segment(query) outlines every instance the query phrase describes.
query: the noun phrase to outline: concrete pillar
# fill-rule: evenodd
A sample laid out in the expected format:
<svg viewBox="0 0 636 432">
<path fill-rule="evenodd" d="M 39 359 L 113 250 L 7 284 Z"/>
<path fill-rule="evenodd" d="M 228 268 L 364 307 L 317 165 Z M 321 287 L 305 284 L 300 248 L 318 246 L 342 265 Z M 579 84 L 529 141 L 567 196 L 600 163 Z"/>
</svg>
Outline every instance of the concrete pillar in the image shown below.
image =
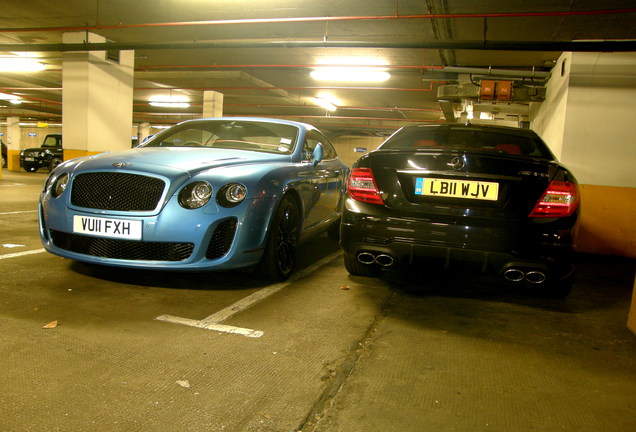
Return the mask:
<svg viewBox="0 0 636 432">
<path fill-rule="evenodd" d="M 211 91 L 204 91 L 203 110 L 203 118 L 222 117 L 223 115 L 223 100 L 224 96 L 222 93 Z"/>
<path fill-rule="evenodd" d="M 138 138 L 138 143 L 141 144 L 150 134 L 150 123 L 146 122 L 144 122 L 138 125 L 138 134 L 137 132 Z"/>
<path fill-rule="evenodd" d="M 7 145 L 7 169 L 10 171 L 20 171 L 19 157 L 21 146 L 21 138 L 20 121 L 18 117 L 7 117 L 7 131 L 5 144 Z"/>
<path fill-rule="evenodd" d="M 111 56 L 105 51 L 93 51 L 89 52 L 73 52 L 63 53 L 63 116 L 64 160 L 110 151 L 127 149 L 131 147 L 134 58 L 134 51 L 120 51 Z M 94 34 L 83 32 L 64 33 L 63 43 L 106 42 L 105 38 Z"/>
<path fill-rule="evenodd" d="M 577 53 L 563 53 L 554 69 L 547 85 L 546 100 L 538 106 L 533 107 L 533 127 L 546 141 L 560 160 L 573 171 L 578 180 L 581 193 L 581 210 L 579 237 L 579 251 L 589 253 L 636 258 L 636 231 L 633 226 L 636 215 L 636 171 L 633 163 L 636 158 L 636 148 L 633 144 L 636 127 L 633 104 L 636 93 L 636 53 Z M 629 328 L 636 332 L 636 284 L 635 280 L 632 309 L 628 322 Z"/>
</svg>

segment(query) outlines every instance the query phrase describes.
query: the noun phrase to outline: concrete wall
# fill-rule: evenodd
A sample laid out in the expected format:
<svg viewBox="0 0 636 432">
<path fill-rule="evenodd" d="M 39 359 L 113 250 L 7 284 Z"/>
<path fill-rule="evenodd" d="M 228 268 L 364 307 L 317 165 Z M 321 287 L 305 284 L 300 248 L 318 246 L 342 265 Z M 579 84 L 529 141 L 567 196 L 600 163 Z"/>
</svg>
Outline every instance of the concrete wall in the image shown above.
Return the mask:
<svg viewBox="0 0 636 432">
<path fill-rule="evenodd" d="M 357 136 L 342 136 L 331 140 L 341 160 L 346 164 L 350 166 L 362 156 L 372 150 L 375 150 L 384 140 L 384 138 L 377 137 Z"/>
<path fill-rule="evenodd" d="M 546 101 L 542 103 L 530 103 L 530 110 L 531 128 L 541 135 L 544 140 L 546 141 L 557 158 L 561 160 L 565 128 L 565 124 L 567 109 L 567 102 L 571 64 L 571 53 L 565 53 L 559 60 L 554 68 L 546 89 Z"/>
</svg>

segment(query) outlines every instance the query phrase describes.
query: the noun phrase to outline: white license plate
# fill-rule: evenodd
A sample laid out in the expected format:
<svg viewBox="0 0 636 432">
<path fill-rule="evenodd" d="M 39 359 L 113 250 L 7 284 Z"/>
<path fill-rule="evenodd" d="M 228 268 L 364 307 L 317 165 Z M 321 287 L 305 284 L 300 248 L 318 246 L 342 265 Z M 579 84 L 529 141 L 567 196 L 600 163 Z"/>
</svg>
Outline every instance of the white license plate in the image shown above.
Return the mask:
<svg viewBox="0 0 636 432">
<path fill-rule="evenodd" d="M 487 200 L 496 201 L 498 198 L 498 192 L 499 184 L 495 182 L 488 182 L 465 180 L 455 180 L 431 178 L 416 178 L 415 195 L 446 197 L 470 199 Z"/>
<path fill-rule="evenodd" d="M 24 160 L 27 161 L 35 161 L 35 158 L 33 157 L 25 157 Z"/>
<path fill-rule="evenodd" d="M 113 219 L 109 218 L 94 217 L 75 215 L 73 219 L 73 232 L 83 234 L 106 237 L 136 240 L 141 240 L 142 236 L 142 221 L 138 220 Z"/>
</svg>

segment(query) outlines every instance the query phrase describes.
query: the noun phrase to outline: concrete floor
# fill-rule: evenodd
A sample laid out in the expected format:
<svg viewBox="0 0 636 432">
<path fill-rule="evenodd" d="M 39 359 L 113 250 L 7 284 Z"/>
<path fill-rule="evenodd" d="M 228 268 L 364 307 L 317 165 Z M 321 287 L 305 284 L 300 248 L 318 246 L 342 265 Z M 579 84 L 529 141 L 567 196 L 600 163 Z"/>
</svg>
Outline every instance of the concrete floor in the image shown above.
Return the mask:
<svg viewBox="0 0 636 432">
<path fill-rule="evenodd" d="M 515 432 L 519 431 L 636 432 L 636 337 L 625 327 L 634 278 L 634 260 L 581 255 L 578 278 L 571 295 L 563 301 L 538 298 L 483 278 L 432 275 L 416 268 L 397 282 L 394 276 L 376 280 L 348 276 L 336 243 L 324 236 L 302 247 L 301 273 L 287 284 L 268 286 L 247 273 L 192 274 L 133 271 L 88 266 L 42 252 L 37 235 L 36 201 L 46 173 L 11 173 L 5 170 L 0 181 L 0 382 L 0 430 L 5 431 L 343 431 Z M 210 329 L 155 319 L 165 315 L 200 324 L 205 317 L 224 315 L 221 325 Z M 231 329 L 256 330 L 247 337 Z M 44 330 L 43 326 L 55 320 L 58 326 Z"/>
</svg>

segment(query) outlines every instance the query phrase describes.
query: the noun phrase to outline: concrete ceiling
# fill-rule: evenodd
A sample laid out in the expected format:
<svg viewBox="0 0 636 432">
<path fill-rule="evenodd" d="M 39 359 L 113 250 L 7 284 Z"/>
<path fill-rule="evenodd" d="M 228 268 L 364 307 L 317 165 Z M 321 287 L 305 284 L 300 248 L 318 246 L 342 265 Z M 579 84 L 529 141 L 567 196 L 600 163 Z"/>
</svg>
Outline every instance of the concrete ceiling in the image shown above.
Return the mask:
<svg viewBox="0 0 636 432">
<path fill-rule="evenodd" d="M 636 10 L 633 1 L 605 1 L 539 0 L 531 2 L 493 0 L 478 2 L 466 0 L 325 0 L 321 1 L 243 0 L 38 0 L 30 1 L 4 1 L 0 15 L 0 57 L 25 50 L 48 64 L 45 71 L 29 73 L 0 73 L 0 92 L 18 95 L 25 101 L 21 105 L 1 104 L 0 118 L 11 116 L 47 122 L 60 122 L 62 109 L 62 54 L 62 34 L 72 31 L 91 32 L 105 37 L 115 49 L 135 49 L 134 123 L 170 124 L 200 116 L 205 89 L 224 93 L 224 115 L 271 116 L 307 121 L 334 133 L 352 132 L 386 134 L 410 122 L 444 122 L 461 97 L 446 103 L 447 113 L 438 99 L 439 87 L 463 84 L 478 85 L 484 74 L 466 72 L 465 68 L 520 71 L 531 76 L 514 80 L 516 87 L 540 88 L 562 51 L 636 50 Z M 380 84 L 317 82 L 308 75 L 318 63 L 331 64 L 341 57 L 374 57 L 384 61 L 392 78 Z M 156 93 L 186 95 L 193 105 L 185 109 L 152 108 L 147 101 Z M 498 103 L 495 110 L 500 118 L 522 119 L 527 100 L 515 104 Z M 326 90 L 340 100 L 341 107 L 330 113 L 315 104 L 310 98 Z M 619 40 L 613 45 L 598 45 L 598 40 Z M 490 110 L 491 101 L 484 106 L 475 101 L 479 109 Z"/>
</svg>

